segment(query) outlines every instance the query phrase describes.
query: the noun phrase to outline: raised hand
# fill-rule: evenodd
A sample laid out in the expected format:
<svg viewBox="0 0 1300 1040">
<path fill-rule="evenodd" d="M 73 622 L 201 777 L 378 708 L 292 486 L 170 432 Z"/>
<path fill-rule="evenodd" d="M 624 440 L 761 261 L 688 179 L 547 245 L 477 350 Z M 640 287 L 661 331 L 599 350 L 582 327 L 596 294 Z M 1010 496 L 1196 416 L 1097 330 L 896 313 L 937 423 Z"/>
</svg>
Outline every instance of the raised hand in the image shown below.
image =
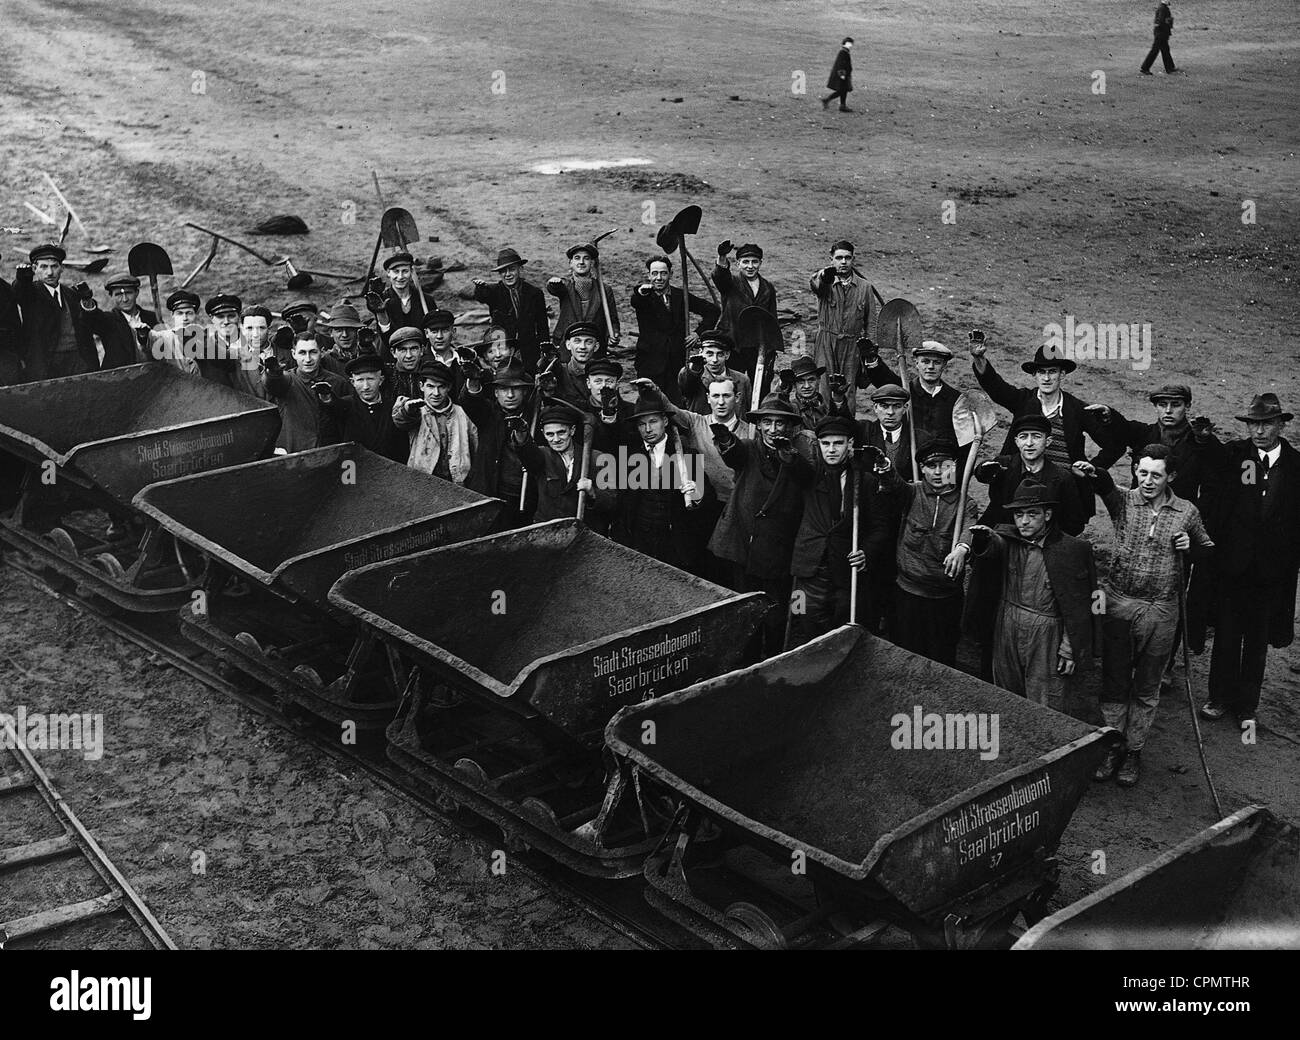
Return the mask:
<svg viewBox="0 0 1300 1040">
<path fill-rule="evenodd" d="M 1091 479 L 1095 477 L 1097 472 L 1096 467 L 1084 460 L 1072 462 L 1071 467 L 1072 472 L 1079 476 L 1087 479 Z"/>
<path fill-rule="evenodd" d="M 1084 411 L 1095 413 L 1103 425 L 1110 423 L 1112 416 L 1111 409 L 1107 406 L 1100 404 L 1086 405 Z"/>
<path fill-rule="evenodd" d="M 868 366 L 873 364 L 879 359 L 879 352 L 878 348 L 870 338 L 864 337 L 858 339 L 857 346 L 860 360 L 863 366 Z"/>
<path fill-rule="evenodd" d="M 718 244 L 717 249 L 717 255 L 721 258 L 726 257 L 732 250 L 732 241 L 728 239 Z"/>
<path fill-rule="evenodd" d="M 379 315 L 385 313 L 385 306 L 382 296 L 377 292 L 372 291 L 365 294 L 365 305 L 367 310 L 372 314 Z"/>
</svg>

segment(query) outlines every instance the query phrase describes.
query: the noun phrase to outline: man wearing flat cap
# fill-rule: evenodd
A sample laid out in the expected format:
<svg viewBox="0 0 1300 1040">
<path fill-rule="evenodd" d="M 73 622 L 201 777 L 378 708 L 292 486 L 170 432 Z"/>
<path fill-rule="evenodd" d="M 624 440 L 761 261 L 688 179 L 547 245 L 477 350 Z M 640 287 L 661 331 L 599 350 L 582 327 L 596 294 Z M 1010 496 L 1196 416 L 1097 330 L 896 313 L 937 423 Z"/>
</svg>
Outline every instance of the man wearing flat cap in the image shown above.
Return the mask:
<svg viewBox="0 0 1300 1040">
<path fill-rule="evenodd" d="M 1013 456 L 999 456 L 976 466 L 974 472 L 976 479 L 989 486 L 989 502 L 978 523 L 991 528 L 1006 521 L 1003 509 L 1024 479 L 1031 479 L 1046 486 L 1048 493 L 1053 500 L 1053 521 L 1065 534 L 1079 536 L 1086 525 L 1088 515 L 1083 503 L 1074 470 L 1047 459 L 1047 448 L 1052 432 L 1051 421 L 1041 414 L 1029 414 L 1016 417 L 1012 422 L 1009 437 L 1016 449 Z"/>
<path fill-rule="evenodd" d="M 210 381 L 234 388 L 241 350 L 239 342 L 242 302 L 240 298 L 232 294 L 218 292 L 209 298 L 205 306 L 205 311 L 210 319 L 210 325 L 202 331 L 200 343 L 201 348 L 196 359 L 200 375 Z"/>
<path fill-rule="evenodd" d="M 605 315 L 607 314 L 614 333 L 607 346 L 611 349 L 617 347 L 621 336 L 621 328 L 613 291 L 609 285 L 604 285 L 603 300 L 599 290 L 600 284 L 594 273 L 600 256 L 595 245 L 587 243 L 570 247 L 566 252 L 570 267 L 570 274 L 564 277 L 553 277 L 547 281 L 547 292 L 559 299 L 559 313 L 554 328 L 557 339 L 575 322 L 588 322 L 607 329 Z"/>
<path fill-rule="evenodd" d="M 905 477 L 911 466 L 911 435 L 907 420 L 908 391 L 897 384 L 886 384 L 873 390 L 872 399 L 875 418 L 857 422 L 859 443 L 879 450 L 889 462 L 894 472 Z M 883 552 L 876 565 L 866 572 L 860 617 L 863 624 L 877 635 L 887 635 L 895 612 L 896 570 L 895 552 Z M 886 521 L 889 548 L 896 546 L 901 519 L 897 496 L 879 495 L 877 501 Z M 849 415 L 848 405 L 839 405 L 840 414 Z"/>
<path fill-rule="evenodd" d="M 66 253 L 61 246 L 46 242 L 29 252 L 29 263 L 18 265 L 12 293 L 21 311 L 20 341 L 24 367 L 24 378 L 29 382 L 99 370 L 100 359 L 90 324 L 81 305 L 83 299 L 93 299 L 93 291 L 83 282 L 71 287 L 62 286 L 60 282 Z"/>
<path fill-rule="evenodd" d="M 377 281 L 368 286 L 365 301 L 367 310 L 375 315 L 382 340 L 386 344 L 394 331 L 406 327 L 422 328 L 426 312 L 415 283 L 416 277 L 414 257 L 404 250 L 391 255 L 383 261 L 383 267 L 389 282 L 389 286 L 379 293 Z M 437 306 L 431 293 L 425 292 L 423 298 L 430 312 Z"/>
<path fill-rule="evenodd" d="M 1097 581 L 1091 543 L 1062 533 L 1053 521 L 1057 503 L 1046 486 L 1031 477 L 1024 479 L 1004 504 L 1002 516 L 994 526 L 979 524 L 972 526 L 973 572 L 966 609 L 966 626 L 980 642 L 992 643 L 992 682 L 1005 689 L 1065 714 L 1068 710 L 1067 693 L 1073 677 L 1087 669 L 1100 642 L 1099 617 L 1092 610 Z"/>
<path fill-rule="evenodd" d="M 283 308 L 280 316 L 288 325 L 295 337 L 305 332 L 312 334 L 316 338 L 323 357 L 333 347 L 333 339 L 321 322 L 320 308 L 313 302 L 305 299 L 298 299 Z M 292 342 L 287 345 L 291 350 Z"/>
<path fill-rule="evenodd" d="M 735 248 L 736 266 L 739 272 L 739 277 L 732 271 L 730 257 L 733 242 L 725 240 L 717 246 L 717 261 L 711 277 L 721 297 L 721 314 L 716 327 L 735 338 L 740 313 L 749 307 L 758 307 L 777 317 L 777 299 L 774 286 L 760 274 L 764 255 L 761 247 L 753 243 L 745 243 Z M 735 362 L 752 377 L 757 357 L 738 357 Z"/>
<path fill-rule="evenodd" d="M 731 493 L 709 541 L 709 551 L 732 566 L 732 576 L 725 584 L 739 592 L 763 591 L 773 600 L 757 634 L 757 656 L 771 656 L 783 650 L 786 621 L 792 589 L 791 560 L 802 517 L 804 489 L 794 475 L 796 436 L 811 440 L 812 434 L 801 434 L 799 415 L 788 401 L 776 394 L 768 395 L 749 416 L 757 426 L 758 435 L 742 439 L 725 428 L 711 430 L 714 449 L 733 473 Z"/>
<path fill-rule="evenodd" d="M 505 504 L 493 529 L 498 532 L 530 524 L 537 500 L 536 482 L 523 480 L 526 472 L 516 447 L 529 432 L 529 416 L 526 405 L 532 396 L 535 380 L 525 372 L 521 361 L 516 359 L 500 372 L 490 373 L 463 362 L 464 389 L 458 402 L 476 428 L 478 441 L 466 487 L 485 495 L 502 499 Z"/>
<path fill-rule="evenodd" d="M 438 309 L 431 312 L 425 319 L 423 325 L 428 358 L 439 361 L 452 368 L 457 361 L 455 317 L 452 312 L 444 309 Z"/>
<path fill-rule="evenodd" d="M 526 429 L 515 435 L 516 450 L 538 489 L 538 505 L 533 519 L 536 524 L 577 515 L 580 497 L 586 495 L 583 517 L 585 523 L 600 534 L 605 532 L 617 503 L 617 492 L 612 489 L 595 487 L 592 475 L 602 463 L 597 460 L 588 460 L 587 475 L 583 475 L 583 453 L 590 450 L 591 421 L 589 415 L 561 401 L 554 401 L 541 410 L 538 422 L 539 440 L 535 440 Z"/>
<path fill-rule="evenodd" d="M 388 382 L 396 397 L 421 398 L 420 381 L 417 373 L 427 349 L 425 335 L 417 328 L 407 326 L 393 331 L 386 348 L 393 361 L 388 367 Z"/>
<path fill-rule="evenodd" d="M 542 290 L 523 279 L 523 266 L 528 262 L 513 248 L 505 247 L 498 251 L 494 272 L 500 276 L 495 284 L 476 278 L 458 294 L 463 298 L 475 300 L 488 306 L 491 323 L 506 329 L 508 336 L 515 340 L 526 369 L 536 371 L 543 344 L 550 342 L 550 331 L 545 298 Z"/>
<path fill-rule="evenodd" d="M 353 392 L 345 397 L 337 397 L 322 387 L 319 395 L 322 409 L 331 415 L 333 430 L 339 442 L 355 441 L 369 450 L 399 463 L 406 463 L 409 451 L 409 439 L 406 431 L 396 427 L 393 417 L 396 396 L 385 386 L 384 366 L 377 354 L 362 354 L 347 361 L 346 372 Z"/>
<path fill-rule="evenodd" d="M 682 289 L 670 284 L 673 264 L 668 256 L 654 256 L 645 261 L 647 276 L 631 293 L 631 303 L 638 325 L 635 364 L 637 376 L 652 379 L 668 399 L 677 405 L 683 403 L 682 393 L 677 383 L 677 375 L 686 361 L 687 353 L 699 346 L 701 332 L 717 324 L 720 309 L 711 301 L 690 294 L 689 310 L 701 318 L 688 338 L 685 331 L 687 301 Z"/>
<path fill-rule="evenodd" d="M 714 328 L 700 334 L 698 346 L 678 372 L 678 383 L 684 408 L 702 415 L 711 412 L 710 397 L 713 385 L 721 381 L 728 381 L 732 384 L 738 414 L 743 415 L 752 400 L 752 384 L 748 375 L 730 366 L 729 361 L 735 350 L 735 343 L 729 335 Z"/>
<path fill-rule="evenodd" d="M 1236 418 L 1245 425 L 1247 437 L 1227 443 L 1214 491 L 1206 504 L 1208 525 L 1217 545 L 1212 571 L 1218 605 L 1209 683 L 1209 699 L 1201 714 L 1212 719 L 1231 713 L 1254 740 L 1254 725 L 1269 646 L 1283 648 L 1293 644 L 1297 585 L 1300 574 L 1300 454 L 1282 434 L 1294 414 L 1283 409 L 1276 394 L 1268 392 L 1256 395 L 1249 408 Z"/>
<path fill-rule="evenodd" d="M 912 352 L 916 373 L 907 383 L 917 440 L 940 438 L 958 440 L 953 419 L 954 410 L 961 396 L 960 391 L 945 381 L 945 375 L 953 356 L 951 349 L 938 340 L 926 340 Z M 857 345 L 860 364 L 857 386 L 862 387 L 898 384 L 901 380 L 880 358 L 873 340 L 862 338 Z M 960 446 L 957 461 L 958 468 L 963 467 L 970 448 L 968 444 Z M 910 472 L 910 457 L 905 471 Z"/>
<path fill-rule="evenodd" d="M 887 515 L 879 501 L 877 473 L 888 466 L 880 453 L 872 452 L 872 466 L 864 467 L 866 472 L 852 473 L 857 423 L 845 416 L 829 416 L 818 423 L 814 442 L 802 437 L 793 443 L 798 450 L 790 461 L 791 475 L 803 492 L 803 507 L 791 557 L 793 588 L 789 611 L 787 648 L 797 647 L 847 621 L 850 615 L 851 570 L 870 572 L 889 549 Z M 853 551 L 854 490 L 860 507 L 859 549 Z"/>
<path fill-rule="evenodd" d="M 156 314 L 138 305 L 139 279 L 128 274 L 111 278 L 104 287 L 112 302 L 112 308 L 102 312 L 91 298 L 85 317 L 94 335 L 98 336 L 105 349 L 101 365 L 103 369 L 128 365 L 151 359 L 148 352 L 149 334 L 159 322 Z"/>
<path fill-rule="evenodd" d="M 567 359 L 562 362 L 556 357 L 548 356 L 546 375 L 541 378 L 548 396 L 556 397 L 578 408 L 587 409 L 591 398 L 588 366 L 594 361 L 606 358 L 604 329 L 592 322 L 578 321 L 562 331 L 560 341 Z"/>
<path fill-rule="evenodd" d="M 831 264 L 816 272 L 810 278 L 810 288 L 819 301 L 819 321 L 813 356 L 814 360 L 829 373 L 843 375 L 849 387 L 856 386 L 860 359 L 857 344 L 860 339 L 874 334 L 877 297 L 872 286 L 854 267 L 855 250 L 851 242 L 841 240 L 834 243 L 831 249 Z M 820 391 L 829 399 L 831 389 L 825 376 Z M 897 382 L 896 378 L 887 381 Z"/>
<path fill-rule="evenodd" d="M 166 328 L 157 327 L 150 333 L 149 358 L 173 365 L 183 372 L 197 377 L 201 375 L 197 359 L 202 350 L 205 338 L 205 331 L 199 323 L 200 296 L 186 289 L 180 289 L 171 293 L 165 300 L 165 305 L 170 315 L 170 326 Z"/>
<path fill-rule="evenodd" d="M 453 399 L 453 371 L 442 362 L 430 360 L 422 363 L 418 371 L 419 396 L 410 398 L 402 396 L 395 399 L 392 415 L 395 428 L 407 433 L 409 439 L 407 465 L 411 468 L 463 486 L 469 478 L 478 448 L 478 431 L 466 413 Z"/>
</svg>

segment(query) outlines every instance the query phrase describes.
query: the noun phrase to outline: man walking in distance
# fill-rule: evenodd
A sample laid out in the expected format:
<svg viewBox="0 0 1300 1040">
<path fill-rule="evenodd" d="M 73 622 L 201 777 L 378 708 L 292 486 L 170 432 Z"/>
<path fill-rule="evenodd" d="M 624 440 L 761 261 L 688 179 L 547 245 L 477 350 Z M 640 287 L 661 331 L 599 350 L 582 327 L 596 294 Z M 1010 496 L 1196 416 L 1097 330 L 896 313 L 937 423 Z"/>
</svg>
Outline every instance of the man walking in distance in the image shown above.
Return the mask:
<svg viewBox="0 0 1300 1040">
<path fill-rule="evenodd" d="M 845 375 L 849 387 L 856 386 L 860 362 L 858 344 L 859 339 L 870 335 L 875 310 L 872 286 L 854 268 L 854 246 L 845 239 L 834 243 L 831 249 L 832 264 L 812 274 L 809 285 L 819 302 L 818 326 L 813 355 L 815 362 L 829 372 Z M 828 401 L 830 393 L 828 380 L 824 376 L 820 391 Z"/>
<path fill-rule="evenodd" d="M 1169 487 L 1171 449 L 1155 443 L 1142 450 L 1137 465 L 1137 486 L 1127 492 L 1118 490 L 1108 472 L 1081 462 L 1074 468 L 1091 480 L 1106 506 L 1115 528 L 1116 544 L 1107 577 L 1102 584 L 1104 612 L 1102 622 L 1103 651 L 1101 710 L 1105 724 L 1125 734 L 1125 746 L 1110 752 L 1093 777 L 1102 782 L 1117 774 L 1121 786 L 1134 786 L 1140 778 L 1140 758 L 1159 703 L 1161 682 L 1179 623 L 1179 552 L 1188 552 L 1193 560 L 1206 558 L 1215 545 L 1207 533 L 1197 508 L 1174 494 Z"/>
<path fill-rule="evenodd" d="M 1152 46 L 1140 68 L 1141 75 L 1151 75 L 1151 67 L 1157 55 L 1161 57 L 1166 74 L 1172 74 L 1178 71 L 1175 66 L 1170 51 L 1169 43 L 1173 28 L 1174 20 L 1168 2 L 1161 0 L 1156 9 L 1154 19 L 1154 37 Z"/>
<path fill-rule="evenodd" d="M 1219 546 L 1213 566 L 1218 607 L 1209 681 L 1209 700 L 1200 713 L 1211 720 L 1232 712 L 1244 729 L 1255 720 L 1269 644 L 1279 648 L 1292 644 L 1297 585 L 1300 574 L 1300 453 L 1281 435 L 1293 413 L 1283 411 L 1276 394 L 1257 394 L 1247 412 L 1237 418 L 1247 425 L 1247 438 L 1226 444 L 1222 474 L 1207 510 L 1211 530 Z"/>
<path fill-rule="evenodd" d="M 1063 713 L 1067 712 L 1067 694 L 1071 678 L 1088 666 L 1099 640 L 1098 617 L 1092 610 L 1096 576 L 1091 543 L 1061 532 L 1054 521 L 1055 503 L 1048 488 L 1032 478 L 1024 479 L 1004 507 L 1014 523 L 999 522 L 994 528 L 981 523 L 972 527 L 973 574 L 966 612 L 968 626 L 972 625 L 993 643 L 992 678 L 995 685 Z"/>
<path fill-rule="evenodd" d="M 854 42 L 852 37 L 845 37 L 836 56 L 826 85 L 828 93 L 820 99 L 824 110 L 834 98 L 839 97 L 839 110 L 843 112 L 853 111 L 847 106 L 847 95 L 853 90 L 852 81 L 852 65 L 850 52 Z"/>
<path fill-rule="evenodd" d="M 463 298 L 475 300 L 489 307 L 491 323 L 505 329 L 509 338 L 514 339 L 526 370 L 536 371 L 542 344 L 551 340 L 545 298 L 542 290 L 524 279 L 523 266 L 528 262 L 512 247 L 503 247 L 498 253 L 494 272 L 499 275 L 499 281 L 492 283 L 476 278 L 458 294 Z"/>
<path fill-rule="evenodd" d="M 574 323 L 587 322 L 605 327 L 605 314 L 608 314 L 613 333 L 607 346 L 612 350 L 618 346 L 622 334 L 612 287 L 604 284 L 603 300 L 599 291 L 599 283 L 594 272 L 600 258 L 595 245 L 588 243 L 570 247 L 566 252 L 570 265 L 570 275 L 563 277 L 554 277 L 548 280 L 546 290 L 560 301 L 559 312 L 554 330 L 558 337 Z"/>
<path fill-rule="evenodd" d="M 644 261 L 648 277 L 631 293 L 631 304 L 637 318 L 638 328 L 635 362 L 637 376 L 651 379 L 668 400 L 680 406 L 683 397 L 676 378 L 686 360 L 687 352 L 699 347 L 701 331 L 714 326 L 719 317 L 719 308 L 709 300 L 690 294 L 689 304 L 690 312 L 701 316 L 689 338 L 684 334 L 686 301 L 682 289 L 671 285 L 672 261 L 668 256 L 655 256 Z"/>
<path fill-rule="evenodd" d="M 777 300 L 774 285 L 760 274 L 763 261 L 763 250 L 757 244 L 745 243 L 735 249 L 736 266 L 739 271 L 739 277 L 732 271 L 729 257 L 732 247 L 731 240 L 720 242 L 717 248 L 717 261 L 712 274 L 712 280 L 721 297 L 721 314 L 716 328 L 735 338 L 740 313 L 748 307 L 759 307 L 776 317 L 777 313 Z M 753 377 L 757 355 L 735 358 L 736 365 Z"/>
</svg>

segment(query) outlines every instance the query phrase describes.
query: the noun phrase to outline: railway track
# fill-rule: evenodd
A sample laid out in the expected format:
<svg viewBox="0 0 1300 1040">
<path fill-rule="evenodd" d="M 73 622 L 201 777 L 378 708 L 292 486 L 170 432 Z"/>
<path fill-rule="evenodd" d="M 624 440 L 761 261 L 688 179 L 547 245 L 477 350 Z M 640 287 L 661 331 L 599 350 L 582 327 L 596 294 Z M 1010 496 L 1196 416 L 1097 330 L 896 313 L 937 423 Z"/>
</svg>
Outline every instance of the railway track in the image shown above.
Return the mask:
<svg viewBox="0 0 1300 1040">
<path fill-rule="evenodd" d="M 36 588 L 180 670 L 218 694 L 239 703 L 341 765 L 351 766 L 414 808 L 482 847 L 485 858 L 504 844 L 501 832 L 491 824 L 463 813 L 450 814 L 422 792 L 412 789 L 405 774 L 387 762 L 382 745 L 343 745 L 275 703 L 269 691 L 262 695 L 249 688 L 248 680 L 230 681 L 214 656 L 186 640 L 178 631 L 174 614 L 130 614 L 51 586 L 42 575 L 9 553 L 2 564 Z M 705 948 L 701 941 L 685 929 L 661 917 L 642 899 L 643 884 L 581 876 L 528 849 L 507 844 L 512 868 L 521 871 L 533 884 L 643 949 Z"/>
</svg>

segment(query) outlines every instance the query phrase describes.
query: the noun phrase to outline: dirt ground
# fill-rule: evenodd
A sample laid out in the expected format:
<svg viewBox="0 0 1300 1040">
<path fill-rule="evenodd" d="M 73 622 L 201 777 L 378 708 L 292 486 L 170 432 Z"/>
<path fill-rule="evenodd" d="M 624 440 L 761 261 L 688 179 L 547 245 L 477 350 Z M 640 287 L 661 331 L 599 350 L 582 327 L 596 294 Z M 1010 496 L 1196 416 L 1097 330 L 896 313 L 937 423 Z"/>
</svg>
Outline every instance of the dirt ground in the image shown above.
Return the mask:
<svg viewBox="0 0 1300 1040">
<path fill-rule="evenodd" d="M 173 0 L 10 0 L 0 45 L 0 224 L 34 226 L 24 202 L 62 213 L 38 171 L 54 176 L 90 230 L 70 235 L 71 254 L 100 242 L 117 248 L 105 277 L 122 269 L 129 245 L 150 238 L 170 250 L 180 283 L 208 245 L 184 220 L 234 232 L 277 212 L 302 215 L 312 235 L 261 243 L 307 267 L 359 271 L 369 259 L 380 210 L 369 175 L 378 171 L 388 204 L 409 207 L 429 244 L 416 249 L 469 264 L 438 295 L 444 305 L 469 276 L 488 277 L 497 247 L 513 244 L 535 283 L 564 270 L 563 248 L 617 224 L 601 252 L 630 332 L 628 296 L 658 225 L 690 201 L 705 208 L 696 254 L 707 261 L 719 239 L 760 242 L 781 305 L 815 319 L 807 278 L 840 236 L 857 242 L 859 264 L 887 299 L 904 295 L 919 307 L 927 333 L 958 350 L 949 380 L 974 386 L 963 344 L 971 326 L 988 331 L 992 362 L 1014 380 L 1050 322 L 1151 323 L 1152 362 L 1143 370 L 1124 359 L 1084 362 L 1067 387 L 1086 399 L 1147 415 L 1146 393 L 1163 381 L 1187 382 L 1224 437 L 1244 433 L 1233 418 L 1258 391 L 1273 390 L 1292 411 L 1299 404 L 1296 173 L 1300 13 L 1290 0 L 1178 3 L 1172 49 L 1184 76 L 1138 77 L 1154 5 L 1080 0 L 936 0 L 863 6 L 844 2 L 587 2 L 451 4 L 394 0 L 366 7 L 325 0 L 309 9 L 245 0 L 205 6 Z M 19 669 L 0 673 L 30 698 L 124 700 L 118 752 L 95 768 L 68 762 L 68 793 L 186 946 L 602 944 L 552 907 L 535 930 L 514 907 L 548 904 L 525 886 L 511 887 L 502 913 L 464 909 L 484 888 L 458 877 L 453 843 L 361 783 L 344 784 L 290 743 L 26 591 L 0 592 L 0 636 Z M 1094 788 L 1066 832 L 1064 897 L 1071 898 L 1151 858 L 1209 821 L 1185 707 L 1175 701 L 1164 707 L 1138 789 Z M 1225 724 L 1207 726 L 1207 752 L 1229 809 L 1256 800 L 1300 820 L 1300 648 L 1271 652 L 1260 744 L 1244 748 Z M 227 248 L 193 286 L 204 298 L 221 289 L 277 308 L 289 301 L 281 272 Z M 856 37 L 854 113 L 823 112 L 816 100 L 840 37 Z M 220 900 L 200 898 L 180 856 L 200 841 L 241 872 Z M 159 759 L 143 738 L 163 710 L 190 724 L 184 740 Z M 646 159 L 647 165 L 546 176 L 535 164 L 572 160 Z M 0 237 L 5 266 L 47 232 Z M 346 845 L 302 852 L 292 834 Z M 1086 869 L 1095 849 L 1107 852 L 1108 878 Z M 1192 662 L 1199 699 L 1209 659 Z M 313 295 L 323 305 L 338 298 L 336 282 Z M 1103 517 L 1086 533 L 1106 544 Z M 407 855 L 425 840 L 435 856 Z"/>
</svg>

